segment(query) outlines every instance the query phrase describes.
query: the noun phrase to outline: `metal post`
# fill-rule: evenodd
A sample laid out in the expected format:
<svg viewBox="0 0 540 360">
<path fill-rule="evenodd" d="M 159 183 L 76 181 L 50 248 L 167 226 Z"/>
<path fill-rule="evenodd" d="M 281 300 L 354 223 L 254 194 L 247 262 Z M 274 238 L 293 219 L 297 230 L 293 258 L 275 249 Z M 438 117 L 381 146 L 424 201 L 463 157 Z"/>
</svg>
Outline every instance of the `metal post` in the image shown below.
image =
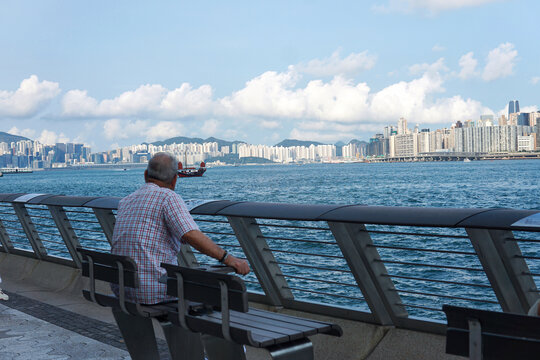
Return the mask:
<svg viewBox="0 0 540 360">
<path fill-rule="evenodd" d="M 373 245 L 373 242 L 364 224 L 356 224 L 332 222 L 328 222 L 329 227 L 339 246 L 354 276 L 356 281 L 364 296 L 376 320 L 383 325 L 390 325 L 399 323 L 399 318 L 407 318 L 408 314 L 404 306 L 400 305 L 402 301 L 391 280 L 385 266 L 380 260 L 380 256 L 377 250 Z"/>
<path fill-rule="evenodd" d="M 35 255 L 39 260 L 47 256 L 47 251 L 41 241 L 29 214 L 26 208 L 23 203 L 13 203 L 12 205 L 18 218 L 27 237 L 33 249 Z"/>
<path fill-rule="evenodd" d="M 181 247 L 180 251 L 177 256 L 179 266 L 194 268 L 199 267 L 199 264 L 192 250 L 190 245 L 186 243 L 187 244 L 182 244 Z"/>
<path fill-rule="evenodd" d="M 516 251 L 517 244 L 511 245 L 503 239 L 508 236 L 508 232 L 491 230 L 466 228 L 467 233 L 487 276 L 497 297 L 503 311 L 523 314 L 527 314 L 528 308 L 522 302 L 528 303 L 528 298 L 523 292 L 523 286 L 528 286 L 528 288 L 536 288 L 520 273 L 516 273 L 525 270 L 529 270 L 522 258 L 510 258 L 520 252 L 518 247 Z M 517 277 L 524 277 L 519 281 Z M 510 235 L 512 239 L 514 235 Z"/>
<path fill-rule="evenodd" d="M 9 253 L 11 249 L 15 248 L 14 247 L 4 226 L 2 221 L 0 219 L 0 243 L 2 244 L 3 250 L 7 253 Z"/>
<path fill-rule="evenodd" d="M 112 245 L 113 234 L 115 222 L 116 218 L 112 210 L 106 209 L 102 209 L 92 208 L 93 211 L 106 237 L 110 245 Z"/>
<path fill-rule="evenodd" d="M 78 246 L 80 246 L 77 236 L 70 223 L 64 209 L 61 206 L 49 205 L 48 208 L 55 223 L 61 235 L 72 258 L 78 268 L 82 267 L 80 254 L 76 250 Z"/>
<path fill-rule="evenodd" d="M 476 319 L 468 319 L 469 333 L 469 359 L 474 360 L 482 360 L 483 356 L 482 355 L 482 339 L 481 326 L 480 322 Z"/>
<path fill-rule="evenodd" d="M 265 293 L 271 304 L 275 306 L 282 306 L 282 299 L 293 299 L 294 297 L 288 286 L 287 282 L 268 245 L 255 219 L 248 217 L 233 217 L 231 216 L 227 218 L 235 234 Z"/>
</svg>

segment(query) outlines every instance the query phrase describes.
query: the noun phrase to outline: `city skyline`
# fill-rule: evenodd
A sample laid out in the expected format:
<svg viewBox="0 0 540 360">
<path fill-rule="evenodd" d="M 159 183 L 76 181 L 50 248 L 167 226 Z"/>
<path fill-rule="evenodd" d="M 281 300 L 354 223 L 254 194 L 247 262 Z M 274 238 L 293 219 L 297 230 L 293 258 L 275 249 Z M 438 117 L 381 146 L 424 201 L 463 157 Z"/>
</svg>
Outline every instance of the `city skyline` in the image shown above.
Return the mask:
<svg viewBox="0 0 540 360">
<path fill-rule="evenodd" d="M 533 40 L 538 32 L 536 16 L 540 7 L 536 1 L 438 1 L 374 0 L 370 2 L 323 2 L 309 3 L 271 2 L 220 4 L 162 2 L 158 5 L 126 2 L 65 3 L 54 1 L 7 1 L 0 4 L 0 43 L 4 44 L 0 65 L 3 70 L 0 85 L 0 130 L 50 142 L 79 142 L 100 150 L 180 135 L 205 138 L 211 136 L 270 145 L 287 138 L 333 143 L 350 138 L 367 139 L 382 126 L 404 116 L 413 122 L 440 127 L 485 114 L 499 115 L 508 112 L 508 98 L 519 99 L 523 112 L 537 110 L 540 71 L 538 64 L 540 48 Z M 508 17 L 507 13 L 520 13 L 520 17 Z"/>
</svg>

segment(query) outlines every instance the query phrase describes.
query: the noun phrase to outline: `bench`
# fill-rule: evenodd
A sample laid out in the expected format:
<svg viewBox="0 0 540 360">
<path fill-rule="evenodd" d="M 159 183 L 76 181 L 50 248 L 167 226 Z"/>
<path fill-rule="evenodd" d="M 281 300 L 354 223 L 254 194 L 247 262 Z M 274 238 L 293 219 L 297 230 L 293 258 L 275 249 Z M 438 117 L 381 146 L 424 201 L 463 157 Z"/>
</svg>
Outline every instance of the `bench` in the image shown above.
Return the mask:
<svg viewBox="0 0 540 360">
<path fill-rule="evenodd" d="M 222 339 L 237 346 L 245 345 L 268 350 L 273 359 L 313 359 L 313 348 L 308 336 L 319 334 L 342 336 L 342 330 L 338 325 L 291 316 L 257 309 L 249 308 L 246 288 L 244 282 L 238 277 L 233 275 L 183 267 L 167 264 L 160 264 L 167 272 L 167 294 L 178 298 L 178 303 L 176 308 L 169 311 L 169 321 L 186 330 L 207 334 Z M 186 309 L 183 299 L 203 304 L 198 308 Z M 231 356 L 231 360 L 240 358 Z M 221 360 L 225 358 L 221 353 Z"/>
<path fill-rule="evenodd" d="M 443 305 L 443 310 L 447 315 L 446 353 L 463 356 L 467 356 L 473 359 L 540 359 L 540 317 L 475 309 L 445 305 Z"/>
<path fill-rule="evenodd" d="M 125 287 L 138 288 L 139 284 L 137 266 L 132 258 L 93 251 L 78 247 L 77 251 L 82 257 L 82 276 L 89 279 L 89 290 L 83 290 L 83 295 L 86 299 L 99 305 L 111 308 L 116 322 L 132 359 L 137 360 L 159 360 L 160 357 L 152 319 L 156 319 L 163 329 L 171 357 L 175 360 L 184 359 L 204 359 L 204 349 L 199 334 L 193 334 L 171 324 L 167 319 L 169 310 L 177 306 L 174 304 L 144 305 L 126 300 Z M 96 287 L 96 280 L 118 285 L 118 297 L 108 293 L 100 292 Z"/>
<path fill-rule="evenodd" d="M 82 258 L 82 275 L 89 278 L 89 290 L 83 290 L 83 296 L 88 300 L 111 308 L 132 359 L 159 359 L 159 355 L 152 324 L 152 318 L 159 321 L 165 333 L 172 359 L 204 359 L 204 348 L 209 359 L 245 359 L 243 345 L 267 349 L 274 360 L 302 359 L 313 359 L 313 350 L 311 342 L 307 337 L 318 333 L 338 336 L 342 336 L 342 330 L 338 325 L 254 309 L 248 307 L 247 293 L 244 282 L 236 276 L 217 271 L 187 268 L 162 263 L 167 272 L 167 293 L 179 299 L 172 303 L 148 306 L 127 301 L 125 295 L 125 287 L 138 288 L 137 265 L 131 258 L 78 248 Z M 100 280 L 118 285 L 118 297 L 96 291 L 96 280 Z"/>
</svg>

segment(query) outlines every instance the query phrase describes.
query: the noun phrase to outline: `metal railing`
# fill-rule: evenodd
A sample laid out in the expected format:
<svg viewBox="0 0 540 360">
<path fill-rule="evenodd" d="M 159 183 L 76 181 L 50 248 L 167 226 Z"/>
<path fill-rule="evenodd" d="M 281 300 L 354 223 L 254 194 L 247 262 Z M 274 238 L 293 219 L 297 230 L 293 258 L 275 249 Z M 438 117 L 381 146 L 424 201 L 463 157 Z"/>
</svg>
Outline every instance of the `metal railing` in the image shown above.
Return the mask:
<svg viewBox="0 0 540 360">
<path fill-rule="evenodd" d="M 308 205 L 221 201 L 198 203 L 191 211 L 201 230 L 233 254 L 248 260 L 253 270 L 245 279 L 252 300 L 275 306 L 380 324 L 441 333 L 444 329 L 444 316 L 441 310 L 442 303 L 525 314 L 540 295 L 535 281 L 540 278 L 540 228 L 534 222 L 520 226 L 519 220 L 540 215 L 538 210 L 417 208 L 369 206 Z M 79 245 L 89 249 L 109 251 L 119 197 L 77 197 L 36 194 L 0 194 L 0 251 L 78 267 L 81 263 L 75 250 Z M 194 266 L 215 262 L 185 245 L 178 257 L 180 265 Z"/>
</svg>

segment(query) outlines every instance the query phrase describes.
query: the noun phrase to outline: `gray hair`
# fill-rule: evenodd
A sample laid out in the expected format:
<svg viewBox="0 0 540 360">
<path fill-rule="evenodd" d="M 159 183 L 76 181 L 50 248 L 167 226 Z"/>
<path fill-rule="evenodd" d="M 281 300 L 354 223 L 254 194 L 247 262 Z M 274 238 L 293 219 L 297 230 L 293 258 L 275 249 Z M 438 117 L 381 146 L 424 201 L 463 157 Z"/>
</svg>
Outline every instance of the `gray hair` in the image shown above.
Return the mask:
<svg viewBox="0 0 540 360">
<path fill-rule="evenodd" d="M 154 179 L 162 181 L 166 183 L 171 183 L 175 177 L 178 173 L 177 166 L 177 161 L 175 157 L 170 154 L 163 152 L 156 153 L 149 161 L 147 168 L 148 173 L 148 177 Z"/>
</svg>

